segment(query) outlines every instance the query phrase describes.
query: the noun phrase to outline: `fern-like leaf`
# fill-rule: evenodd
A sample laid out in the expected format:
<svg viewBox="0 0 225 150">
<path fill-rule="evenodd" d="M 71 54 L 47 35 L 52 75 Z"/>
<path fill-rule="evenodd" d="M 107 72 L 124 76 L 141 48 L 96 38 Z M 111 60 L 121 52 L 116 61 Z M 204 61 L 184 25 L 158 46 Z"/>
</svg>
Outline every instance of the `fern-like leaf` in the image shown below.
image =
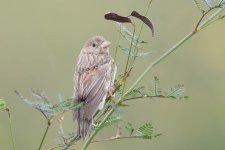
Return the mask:
<svg viewBox="0 0 225 150">
<path fill-rule="evenodd" d="M 157 76 L 156 75 L 153 79 L 153 82 L 151 87 L 150 88 L 150 95 L 155 96 L 157 96 L 161 94 L 162 92 L 159 86 L 160 82 Z"/>
<path fill-rule="evenodd" d="M 170 92 L 167 94 L 167 97 L 176 98 L 181 95 L 185 92 L 185 89 L 183 85 L 177 84 L 179 85 L 174 86 L 176 87 L 171 88 Z"/>
<path fill-rule="evenodd" d="M 138 52 L 140 51 L 135 52 L 131 51 L 127 48 L 123 48 L 122 46 L 119 46 L 122 51 L 126 54 L 129 55 L 130 53 L 130 56 L 135 57 L 139 57 L 148 55 L 152 53 L 153 52 Z"/>
<path fill-rule="evenodd" d="M 124 26 L 120 23 L 116 23 L 117 28 L 118 32 L 120 32 L 121 35 L 129 42 L 133 45 L 133 46 L 138 47 L 140 46 L 138 40 L 138 36 L 132 34 L 134 33 L 131 32 Z M 133 42 L 132 40 L 133 37 Z"/>
<path fill-rule="evenodd" d="M 95 123 L 95 127 L 93 128 L 94 130 L 97 129 L 105 127 L 110 126 L 123 120 L 121 119 L 123 118 L 116 116 L 118 117 L 113 116 L 115 117 L 111 117 L 107 119 L 105 123 L 101 126 L 99 126 L 101 122 L 101 120 L 96 121 Z"/>
<path fill-rule="evenodd" d="M 145 124 L 138 129 L 138 131 L 140 135 L 140 137 L 141 135 L 143 139 L 151 139 L 152 138 L 153 128 L 152 124 L 148 123 Z"/>
<path fill-rule="evenodd" d="M 146 89 L 142 86 L 143 87 L 139 87 L 135 89 L 134 89 L 125 96 L 127 97 L 131 97 L 140 96 L 144 96 L 145 94 L 144 90 Z"/>
</svg>

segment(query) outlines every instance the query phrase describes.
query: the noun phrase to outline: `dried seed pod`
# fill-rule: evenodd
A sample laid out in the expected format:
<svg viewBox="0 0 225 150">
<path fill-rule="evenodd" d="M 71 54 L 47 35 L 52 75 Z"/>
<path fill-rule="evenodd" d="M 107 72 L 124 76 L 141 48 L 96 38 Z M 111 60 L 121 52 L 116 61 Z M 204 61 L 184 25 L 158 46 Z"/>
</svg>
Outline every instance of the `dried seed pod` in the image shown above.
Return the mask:
<svg viewBox="0 0 225 150">
<path fill-rule="evenodd" d="M 122 23 L 131 23 L 131 19 L 127 17 L 121 16 L 115 13 L 108 13 L 106 14 L 105 15 L 105 19 L 107 20 L 111 20 Z"/>
<path fill-rule="evenodd" d="M 154 27 L 151 21 L 146 17 L 142 15 L 141 15 L 136 11 L 132 11 L 131 16 L 133 16 L 139 19 L 145 23 L 151 30 L 152 32 L 152 36 L 154 36 Z"/>
</svg>

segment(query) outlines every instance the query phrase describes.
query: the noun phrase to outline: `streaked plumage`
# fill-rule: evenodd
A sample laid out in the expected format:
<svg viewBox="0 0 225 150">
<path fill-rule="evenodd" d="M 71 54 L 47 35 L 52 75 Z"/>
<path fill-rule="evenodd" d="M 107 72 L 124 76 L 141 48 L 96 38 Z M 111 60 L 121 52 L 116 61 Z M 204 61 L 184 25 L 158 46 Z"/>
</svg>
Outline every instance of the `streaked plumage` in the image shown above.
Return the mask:
<svg viewBox="0 0 225 150">
<path fill-rule="evenodd" d="M 112 58 L 109 54 L 109 48 L 110 42 L 105 40 L 102 36 L 94 36 L 87 41 L 84 45 L 79 55 L 74 76 L 74 101 L 79 103 L 80 102 L 84 102 L 84 107 L 79 108 L 74 110 L 73 115 L 78 124 L 77 135 L 83 138 L 87 135 L 90 130 L 92 122 L 93 116 L 98 109 L 102 109 L 104 105 L 105 101 L 110 89 L 113 85 L 114 80 L 116 72 L 116 66 L 113 62 Z"/>
</svg>

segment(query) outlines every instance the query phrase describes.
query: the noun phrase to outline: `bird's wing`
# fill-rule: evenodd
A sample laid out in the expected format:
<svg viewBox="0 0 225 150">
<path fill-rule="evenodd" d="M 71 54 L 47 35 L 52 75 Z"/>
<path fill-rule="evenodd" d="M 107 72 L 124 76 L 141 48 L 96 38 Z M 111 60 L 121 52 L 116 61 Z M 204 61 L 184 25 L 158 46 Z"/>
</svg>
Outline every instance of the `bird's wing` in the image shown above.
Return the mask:
<svg viewBox="0 0 225 150">
<path fill-rule="evenodd" d="M 110 61 L 95 68 L 90 69 L 92 70 L 85 71 L 81 74 L 79 76 L 77 80 L 77 86 L 78 99 L 80 99 L 84 100 L 84 117 L 88 119 L 92 118 L 93 114 L 96 112 L 98 107 L 100 103 L 103 99 L 103 97 L 107 95 L 108 91 L 112 81 L 114 67 L 113 69 L 112 67 L 113 62 L 110 60 Z"/>
</svg>

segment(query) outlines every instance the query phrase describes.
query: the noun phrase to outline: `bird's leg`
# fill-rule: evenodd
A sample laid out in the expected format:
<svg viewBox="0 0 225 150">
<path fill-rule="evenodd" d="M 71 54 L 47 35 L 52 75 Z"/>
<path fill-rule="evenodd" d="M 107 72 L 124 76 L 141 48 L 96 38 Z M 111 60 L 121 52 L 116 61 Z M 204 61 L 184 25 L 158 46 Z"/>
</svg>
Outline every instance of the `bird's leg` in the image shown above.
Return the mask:
<svg viewBox="0 0 225 150">
<path fill-rule="evenodd" d="M 114 86 L 110 86 L 108 92 L 107 96 L 108 100 L 109 100 L 114 103 L 116 102 L 112 99 L 115 98 L 115 93 L 114 95 L 115 87 Z"/>
<path fill-rule="evenodd" d="M 114 86 L 110 86 L 108 92 L 108 96 L 106 97 L 113 98 L 115 97 L 114 90 L 115 92 L 115 87 Z"/>
</svg>

